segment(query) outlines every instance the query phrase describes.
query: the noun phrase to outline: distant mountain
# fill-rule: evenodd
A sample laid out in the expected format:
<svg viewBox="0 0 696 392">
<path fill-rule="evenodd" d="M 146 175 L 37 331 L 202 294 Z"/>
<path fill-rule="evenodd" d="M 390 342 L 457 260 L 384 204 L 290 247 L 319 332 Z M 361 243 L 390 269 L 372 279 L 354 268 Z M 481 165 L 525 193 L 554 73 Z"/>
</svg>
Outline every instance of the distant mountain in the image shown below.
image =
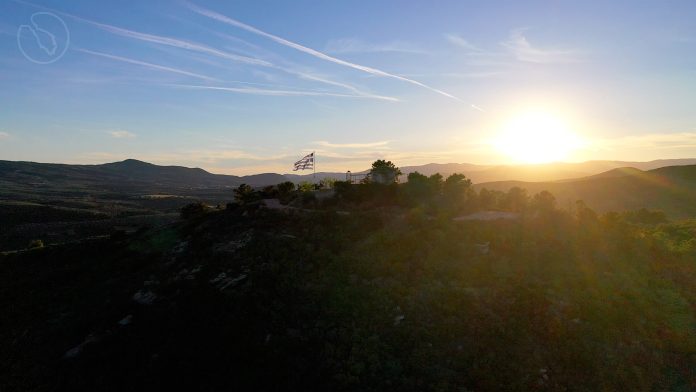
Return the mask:
<svg viewBox="0 0 696 392">
<path fill-rule="evenodd" d="M 659 160 L 647 162 L 607 161 L 590 161 L 578 163 L 557 163 L 510 165 L 489 165 L 459 164 L 454 163 L 446 164 L 430 164 L 418 166 L 410 166 L 402 167 L 401 170 L 404 174 L 404 181 L 407 174 L 416 171 L 426 175 L 431 175 L 438 172 L 444 176 L 454 173 L 463 173 L 475 183 L 515 180 L 520 181 L 552 181 L 584 177 L 604 172 L 612 169 L 624 167 L 631 167 L 642 170 L 649 170 L 665 166 L 696 165 L 696 159 L 674 159 L 672 160 Z"/>
<path fill-rule="evenodd" d="M 0 185 L 55 187 L 96 187 L 114 190 L 131 190 L 135 188 L 178 189 L 235 187 L 243 183 L 256 187 L 276 184 L 285 181 L 299 182 L 320 180 L 324 178 L 345 179 L 346 172 L 320 172 L 315 174 L 288 174 L 266 173 L 243 176 L 225 175 L 210 173 L 200 168 L 190 168 L 179 166 L 161 166 L 133 159 L 128 159 L 123 161 L 96 165 L 83 165 L 6 161 L 0 161 Z M 591 161 L 580 163 L 556 163 L 532 165 L 480 165 L 464 163 L 432 164 L 400 167 L 403 175 L 400 180 L 405 181 L 408 174 L 415 171 L 429 176 L 437 172 L 445 176 L 454 173 L 463 173 L 475 183 L 482 183 L 513 180 L 530 182 L 555 181 L 586 177 L 622 167 L 630 167 L 642 170 L 649 170 L 666 166 L 687 165 L 696 165 L 696 159 L 680 159 L 678 160 L 662 160 L 647 162 Z"/>
<path fill-rule="evenodd" d="M 696 215 L 696 165 L 662 167 L 646 171 L 631 167 L 616 168 L 602 173 L 578 179 L 542 182 L 502 181 L 485 183 L 474 185 L 477 190 L 484 189 L 506 191 L 513 187 L 525 188 L 530 195 L 546 190 L 555 196 L 560 207 L 573 206 L 577 200 L 582 200 L 592 208 L 600 212 L 630 210 L 645 208 L 661 210 L 674 219 Z"/>
<path fill-rule="evenodd" d="M 284 174 L 285 179 L 291 181 L 298 183 L 305 181 L 312 181 L 316 179 L 317 181 L 322 179 L 329 178 L 338 180 L 343 181 L 346 177 L 346 172 L 319 172 L 315 174 Z"/>
<path fill-rule="evenodd" d="M 438 172 L 444 176 L 456 173 L 464 174 L 475 183 L 480 183 L 496 181 L 507 181 L 511 180 L 537 182 L 542 181 L 552 181 L 585 177 L 622 167 L 631 167 L 642 170 L 651 170 L 656 168 L 668 166 L 695 165 L 696 159 L 671 159 L 645 162 L 615 161 L 589 161 L 578 163 L 557 163 L 535 164 L 505 165 L 481 165 L 466 163 L 449 163 L 445 164 L 433 163 L 415 166 L 405 166 L 399 167 L 403 174 L 399 180 L 405 182 L 408 174 L 417 171 L 422 174 L 429 176 Z M 285 177 L 294 182 L 311 181 L 315 177 L 311 174 L 285 174 Z M 316 179 L 333 178 L 341 180 L 345 178 L 345 172 L 322 172 L 316 174 Z M 354 173 L 365 173 L 368 169 L 361 171 L 354 171 Z"/>
<path fill-rule="evenodd" d="M 289 181 L 287 177 L 280 174 L 274 173 L 263 173 L 261 174 L 257 174 L 238 177 L 240 181 L 247 184 L 255 187 L 258 186 L 276 185 L 282 182 Z"/>
<path fill-rule="evenodd" d="M 213 174 L 199 168 L 190 168 L 179 166 L 161 166 L 133 159 L 128 159 L 123 161 L 96 165 L 75 165 L 27 162 L 0 161 L 0 184 L 11 186 L 28 186 L 44 188 L 58 187 L 63 188 L 100 188 L 118 191 L 143 188 L 164 190 L 174 188 L 178 189 L 235 187 L 243 183 L 255 186 L 274 184 L 287 180 L 283 175 L 271 173 L 243 176 Z"/>
<path fill-rule="evenodd" d="M 74 186 L 85 185 L 97 185 L 113 188 L 141 186 L 196 187 L 209 187 L 232 186 L 241 182 L 240 177 L 211 174 L 202 169 L 176 166 L 160 166 L 132 159 L 99 165 L 74 165 L 43 163 L 0 161 L 0 180 L 21 183 L 42 184 L 46 186 L 70 184 Z"/>
</svg>

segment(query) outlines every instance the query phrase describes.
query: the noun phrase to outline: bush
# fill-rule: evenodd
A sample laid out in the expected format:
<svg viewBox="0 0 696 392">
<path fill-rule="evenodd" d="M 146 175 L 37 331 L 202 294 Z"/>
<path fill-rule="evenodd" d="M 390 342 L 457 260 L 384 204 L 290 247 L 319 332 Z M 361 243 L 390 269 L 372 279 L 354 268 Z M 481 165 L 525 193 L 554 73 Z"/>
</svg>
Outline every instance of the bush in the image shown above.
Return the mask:
<svg viewBox="0 0 696 392">
<path fill-rule="evenodd" d="M 246 184 L 241 184 L 238 188 L 234 189 L 234 198 L 237 203 L 242 204 L 246 204 L 258 200 L 262 196 L 258 192 L 254 192 L 252 187 Z"/>
<path fill-rule="evenodd" d="M 35 239 L 30 241 L 27 247 L 27 249 L 37 249 L 45 247 L 43 241 L 39 239 Z"/>
<path fill-rule="evenodd" d="M 277 189 L 280 196 L 282 196 L 287 195 L 295 190 L 295 185 L 293 182 L 289 181 L 285 181 L 285 182 L 280 183 L 277 185 Z"/>
<path fill-rule="evenodd" d="M 185 206 L 180 209 L 180 214 L 183 219 L 189 219 L 198 216 L 202 215 L 210 210 L 210 207 L 205 204 L 201 202 L 195 202 L 197 203 L 192 203 Z"/>
<path fill-rule="evenodd" d="M 323 178 L 325 179 L 321 179 L 319 183 L 319 187 L 322 189 L 332 189 L 337 181 L 336 179 L 332 178 Z"/>
</svg>

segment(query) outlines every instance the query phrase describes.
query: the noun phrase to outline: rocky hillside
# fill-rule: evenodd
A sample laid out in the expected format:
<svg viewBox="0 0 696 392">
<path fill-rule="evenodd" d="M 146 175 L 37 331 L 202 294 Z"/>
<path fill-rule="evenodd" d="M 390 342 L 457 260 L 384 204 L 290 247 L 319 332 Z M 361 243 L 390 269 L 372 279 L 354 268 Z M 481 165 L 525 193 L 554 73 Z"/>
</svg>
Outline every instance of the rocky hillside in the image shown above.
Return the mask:
<svg viewBox="0 0 696 392">
<path fill-rule="evenodd" d="M 0 389 L 4 391 L 229 390 L 449 391 L 480 390 L 693 390 L 696 386 L 695 367 L 696 249 L 693 223 L 650 226 L 623 221 L 619 215 L 597 216 L 586 210 L 576 216 L 551 210 L 506 221 L 459 221 L 424 216 L 420 210 L 358 209 L 338 213 L 330 209 L 271 211 L 253 205 L 208 212 L 168 226 L 79 243 L 48 247 L 0 256 L 0 347 Z"/>
</svg>

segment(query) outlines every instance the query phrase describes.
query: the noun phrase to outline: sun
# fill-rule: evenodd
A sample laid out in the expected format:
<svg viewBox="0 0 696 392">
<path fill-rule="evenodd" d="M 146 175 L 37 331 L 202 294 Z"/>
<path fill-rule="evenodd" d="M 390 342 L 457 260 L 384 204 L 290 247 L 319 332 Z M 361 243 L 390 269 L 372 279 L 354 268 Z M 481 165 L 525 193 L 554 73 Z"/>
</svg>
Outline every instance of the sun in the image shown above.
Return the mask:
<svg viewBox="0 0 696 392">
<path fill-rule="evenodd" d="M 543 112 L 526 112 L 514 118 L 503 127 L 502 131 L 492 142 L 493 146 L 497 151 L 518 163 L 545 163 L 564 160 L 579 146 L 580 140 L 561 119 L 551 114 Z"/>
</svg>

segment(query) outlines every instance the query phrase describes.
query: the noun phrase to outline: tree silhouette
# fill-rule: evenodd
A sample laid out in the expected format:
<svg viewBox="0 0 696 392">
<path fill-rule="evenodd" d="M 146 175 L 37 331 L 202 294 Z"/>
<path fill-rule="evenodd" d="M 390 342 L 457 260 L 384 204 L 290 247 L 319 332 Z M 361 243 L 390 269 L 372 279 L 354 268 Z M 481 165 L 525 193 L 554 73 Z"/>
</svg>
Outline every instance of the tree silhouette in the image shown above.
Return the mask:
<svg viewBox="0 0 696 392">
<path fill-rule="evenodd" d="M 444 197 L 449 203 L 454 204 L 463 202 L 467 197 L 467 195 L 471 187 L 471 180 L 466 178 L 465 175 L 459 173 L 455 173 L 447 177 L 442 186 L 442 192 Z"/>
<path fill-rule="evenodd" d="M 394 165 L 391 161 L 379 160 L 373 162 L 372 167 L 370 171 L 370 177 L 372 182 L 382 184 L 388 184 L 397 182 L 398 176 L 402 174 L 399 168 Z"/>
<path fill-rule="evenodd" d="M 238 188 L 234 189 L 234 198 L 237 203 L 241 204 L 245 204 L 255 200 L 257 196 L 253 190 L 252 187 L 246 184 L 241 184 Z"/>
</svg>

